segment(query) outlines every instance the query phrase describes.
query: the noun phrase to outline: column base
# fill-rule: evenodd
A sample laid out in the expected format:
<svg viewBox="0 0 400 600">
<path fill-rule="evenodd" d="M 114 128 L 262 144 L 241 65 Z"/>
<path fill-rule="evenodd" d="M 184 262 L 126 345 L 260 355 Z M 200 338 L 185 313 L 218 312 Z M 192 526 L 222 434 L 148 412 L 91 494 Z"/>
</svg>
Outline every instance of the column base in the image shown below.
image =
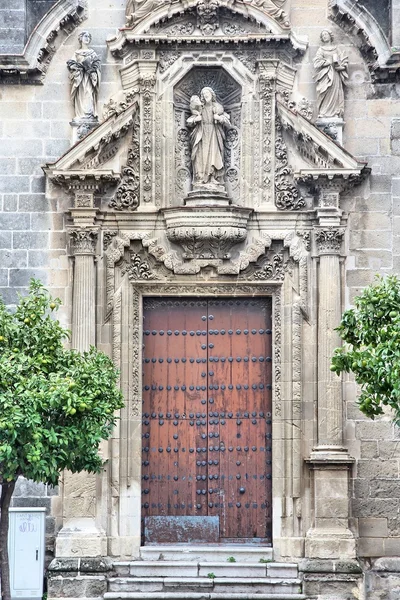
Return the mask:
<svg viewBox="0 0 400 600">
<path fill-rule="evenodd" d="M 351 560 L 356 558 L 356 541 L 354 535 L 349 528 L 349 471 L 354 461 L 345 448 L 338 446 L 322 445 L 313 449 L 310 458 L 306 461 L 309 465 L 312 472 L 314 515 L 314 523 L 307 533 L 305 544 L 305 556 L 314 559 L 340 559 Z"/>
<path fill-rule="evenodd" d="M 332 559 L 355 560 L 356 556 L 356 541 L 352 532 L 347 527 L 329 528 L 322 527 L 312 528 L 306 533 L 305 548 L 305 557 L 315 559 Z"/>
<path fill-rule="evenodd" d="M 107 556 L 107 538 L 105 533 L 97 527 L 93 518 L 71 518 L 66 521 L 63 527 L 58 534 L 56 540 L 56 550 L 55 552 L 56 558 L 79 557 L 86 557 L 90 558 Z"/>
<path fill-rule="evenodd" d="M 347 600 L 350 598 L 360 598 L 364 597 L 362 569 L 357 561 L 344 559 L 339 561 L 329 560 L 309 559 L 305 559 L 299 563 L 299 571 L 303 573 L 303 592 L 307 597 L 317 598 L 320 600 Z"/>
</svg>

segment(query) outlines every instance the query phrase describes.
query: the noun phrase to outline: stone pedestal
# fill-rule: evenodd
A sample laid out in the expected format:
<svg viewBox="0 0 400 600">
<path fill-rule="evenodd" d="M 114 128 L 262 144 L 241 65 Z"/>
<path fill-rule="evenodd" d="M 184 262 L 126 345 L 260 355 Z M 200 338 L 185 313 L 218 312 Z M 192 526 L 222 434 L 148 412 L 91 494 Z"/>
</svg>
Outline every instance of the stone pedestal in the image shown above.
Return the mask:
<svg viewBox="0 0 400 600">
<path fill-rule="evenodd" d="M 186 206 L 228 206 L 231 202 L 226 192 L 223 188 L 223 186 L 219 186 L 214 189 L 213 188 L 195 189 L 188 193 L 187 197 L 185 198 L 184 202 Z"/>
</svg>

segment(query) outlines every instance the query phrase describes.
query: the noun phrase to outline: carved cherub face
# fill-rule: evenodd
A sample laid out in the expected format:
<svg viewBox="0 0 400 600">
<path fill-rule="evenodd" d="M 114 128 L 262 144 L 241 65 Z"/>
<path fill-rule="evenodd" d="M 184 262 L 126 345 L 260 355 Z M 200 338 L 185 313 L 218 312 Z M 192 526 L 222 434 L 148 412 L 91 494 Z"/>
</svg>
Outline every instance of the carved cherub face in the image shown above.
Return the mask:
<svg viewBox="0 0 400 600">
<path fill-rule="evenodd" d="M 190 100 L 190 109 L 192 113 L 195 112 L 201 112 L 202 106 L 203 106 L 199 96 L 197 95 L 193 95 Z"/>
</svg>

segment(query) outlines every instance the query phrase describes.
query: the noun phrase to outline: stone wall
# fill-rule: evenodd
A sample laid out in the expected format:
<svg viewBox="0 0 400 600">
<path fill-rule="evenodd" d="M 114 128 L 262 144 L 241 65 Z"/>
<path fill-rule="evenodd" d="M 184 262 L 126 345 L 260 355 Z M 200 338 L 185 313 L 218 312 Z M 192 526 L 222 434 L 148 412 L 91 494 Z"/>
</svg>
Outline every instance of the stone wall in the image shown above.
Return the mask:
<svg viewBox="0 0 400 600">
<path fill-rule="evenodd" d="M 69 95 L 69 83 L 66 61 L 72 57 L 77 46 L 77 32 L 74 32 L 56 54 L 51 63 L 43 85 L 0 85 L 0 294 L 10 307 L 18 301 L 18 294 L 25 294 L 31 277 L 39 278 L 64 303 L 57 315 L 65 327 L 71 328 L 71 288 L 72 264 L 67 255 L 67 241 L 64 223 L 64 212 L 71 204 L 59 187 L 51 195 L 46 193 L 42 166 L 59 158 L 72 145 L 72 130 L 69 124 L 73 116 Z M 123 0 L 118 0 L 91 7 L 92 20 L 83 25 L 89 27 L 93 37 L 93 45 L 103 61 L 100 106 L 111 96 L 118 82 L 118 70 L 114 59 L 107 54 L 105 40 L 124 20 Z M 47 561 L 53 556 L 55 534 L 61 526 L 61 497 L 56 496 L 59 490 L 19 479 L 12 506 L 45 506 L 47 510 L 46 531 Z M 19 52 L 24 35 L 23 12 L 25 0 L 13 0 L 12 10 L 8 0 L 0 3 L 0 51 Z M 14 34 L 9 35 L 9 22 L 11 18 Z M 20 37 L 17 26 L 17 18 L 21 24 Z M 8 47 L 2 46 L 2 38 Z M 15 47 L 9 44 L 15 39 Z M 4 38 L 1 37 L 4 23 Z"/>
</svg>

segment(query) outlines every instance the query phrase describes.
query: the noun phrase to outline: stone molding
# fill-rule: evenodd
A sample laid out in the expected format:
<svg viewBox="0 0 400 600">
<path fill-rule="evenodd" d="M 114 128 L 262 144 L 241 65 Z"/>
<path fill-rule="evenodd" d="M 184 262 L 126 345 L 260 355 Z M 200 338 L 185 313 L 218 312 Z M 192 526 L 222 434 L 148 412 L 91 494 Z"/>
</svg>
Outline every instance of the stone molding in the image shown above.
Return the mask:
<svg viewBox="0 0 400 600">
<path fill-rule="evenodd" d="M 13 84 L 17 83 L 28 84 L 43 84 L 46 72 L 54 55 L 66 37 L 70 35 L 75 28 L 79 26 L 86 17 L 85 9 L 86 5 L 85 0 L 59 0 L 47 13 L 34 29 L 30 36 L 22 54 L 14 54 L 0 55 L 0 84 Z"/>
<path fill-rule="evenodd" d="M 393 51 L 388 40 L 376 20 L 366 8 L 353 0 L 332 0 L 331 5 L 331 19 L 354 38 L 358 38 L 358 46 L 366 62 L 371 74 L 373 81 L 390 81 L 394 80 L 400 68 L 400 54 L 399 50 Z"/>
</svg>

